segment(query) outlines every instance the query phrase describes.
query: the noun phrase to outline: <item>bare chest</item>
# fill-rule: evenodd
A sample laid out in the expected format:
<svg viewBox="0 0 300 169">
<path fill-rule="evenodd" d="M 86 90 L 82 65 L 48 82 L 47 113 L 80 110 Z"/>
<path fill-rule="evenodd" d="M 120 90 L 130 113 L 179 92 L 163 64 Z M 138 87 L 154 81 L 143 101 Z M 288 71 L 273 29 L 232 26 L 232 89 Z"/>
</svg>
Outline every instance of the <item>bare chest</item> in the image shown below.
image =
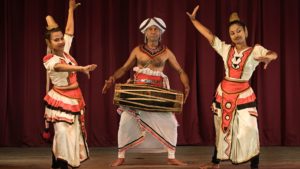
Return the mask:
<svg viewBox="0 0 300 169">
<path fill-rule="evenodd" d="M 159 68 L 164 67 L 165 64 L 167 59 L 167 56 L 164 54 L 159 55 L 152 58 L 148 56 L 145 54 L 141 53 L 138 57 L 137 55 L 137 62 L 138 66 L 143 67 L 148 67 Z"/>
<path fill-rule="evenodd" d="M 154 69 L 163 69 L 168 57 L 167 51 L 165 46 L 161 46 L 155 51 L 151 51 L 144 46 L 140 46 L 140 50 L 137 54 L 137 63 L 139 67 L 148 67 Z"/>
</svg>

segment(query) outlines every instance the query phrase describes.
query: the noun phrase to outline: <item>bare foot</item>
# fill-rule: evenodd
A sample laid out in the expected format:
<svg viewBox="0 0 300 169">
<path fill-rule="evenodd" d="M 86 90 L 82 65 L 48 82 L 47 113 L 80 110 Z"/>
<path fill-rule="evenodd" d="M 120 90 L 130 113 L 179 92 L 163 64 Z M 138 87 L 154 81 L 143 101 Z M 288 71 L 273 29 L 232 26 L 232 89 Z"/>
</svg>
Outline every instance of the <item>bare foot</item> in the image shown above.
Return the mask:
<svg viewBox="0 0 300 169">
<path fill-rule="evenodd" d="M 175 159 L 168 159 L 168 164 L 171 165 L 184 166 L 188 164 L 186 163 L 185 163 L 179 160 Z"/>
<path fill-rule="evenodd" d="M 199 167 L 201 169 L 219 169 L 220 168 L 219 164 L 215 164 L 210 162 L 210 163 L 201 164 Z"/>
<path fill-rule="evenodd" d="M 125 159 L 123 158 L 118 158 L 118 159 L 112 162 L 110 166 L 113 167 L 119 166 L 123 164 L 125 161 Z"/>
</svg>

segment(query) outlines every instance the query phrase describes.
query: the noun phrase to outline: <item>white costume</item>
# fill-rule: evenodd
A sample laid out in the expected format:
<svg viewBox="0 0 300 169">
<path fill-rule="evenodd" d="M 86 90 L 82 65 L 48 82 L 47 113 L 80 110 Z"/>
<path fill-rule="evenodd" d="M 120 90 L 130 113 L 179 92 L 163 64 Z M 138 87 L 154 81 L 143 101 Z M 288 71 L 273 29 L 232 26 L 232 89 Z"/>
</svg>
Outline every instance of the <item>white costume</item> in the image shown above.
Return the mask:
<svg viewBox="0 0 300 169">
<path fill-rule="evenodd" d="M 81 162 L 89 158 L 89 153 L 86 141 L 84 125 L 84 108 L 85 104 L 81 92 L 79 88 L 68 90 L 60 90 L 53 87 L 46 95 L 44 99 L 46 105 L 44 118 L 49 122 L 53 122 L 55 133 L 53 140 L 53 145 L 52 150 L 54 155 L 56 159 L 67 161 L 69 166 L 75 167 L 79 167 Z M 54 86 L 67 86 L 77 82 L 76 72 L 57 72 L 54 70 L 54 66 L 59 63 L 62 64 L 66 64 L 77 65 L 76 60 L 68 54 L 70 49 L 73 37 L 65 34 L 64 37 L 65 41 L 64 54 L 64 58 L 51 54 L 48 55 L 43 58 L 45 68 L 46 68 L 50 77 L 51 81 Z"/>
<path fill-rule="evenodd" d="M 258 115 L 256 107 L 256 97 L 252 89 L 249 85 L 248 81 L 251 77 L 255 69 L 259 62 L 253 59 L 256 56 L 263 56 L 267 54 L 268 50 L 259 45 L 255 45 L 253 48 L 249 47 L 238 53 L 235 47 L 225 43 L 215 36 L 212 46 L 223 59 L 225 68 L 226 77 L 220 84 L 217 89 L 214 102 L 213 103 L 212 108 L 214 112 L 214 121 L 216 133 L 216 137 L 217 159 L 224 160 L 230 160 L 234 163 L 242 163 L 247 161 L 259 154 L 260 150 L 259 141 L 259 136 L 257 124 L 257 117 Z"/>
</svg>

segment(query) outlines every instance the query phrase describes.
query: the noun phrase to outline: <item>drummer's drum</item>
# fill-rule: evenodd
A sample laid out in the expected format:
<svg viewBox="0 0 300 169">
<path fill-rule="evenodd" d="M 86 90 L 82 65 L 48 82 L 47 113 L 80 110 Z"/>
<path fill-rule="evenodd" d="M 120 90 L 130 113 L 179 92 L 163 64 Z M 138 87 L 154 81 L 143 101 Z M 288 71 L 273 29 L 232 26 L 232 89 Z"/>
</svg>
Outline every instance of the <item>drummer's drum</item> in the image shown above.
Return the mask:
<svg viewBox="0 0 300 169">
<path fill-rule="evenodd" d="M 131 84 L 116 84 L 115 87 L 114 100 L 114 104 L 126 106 L 131 108 L 145 111 L 156 112 L 181 112 L 183 105 L 183 93 L 175 90 L 170 90 L 166 89 L 147 85 Z"/>
</svg>

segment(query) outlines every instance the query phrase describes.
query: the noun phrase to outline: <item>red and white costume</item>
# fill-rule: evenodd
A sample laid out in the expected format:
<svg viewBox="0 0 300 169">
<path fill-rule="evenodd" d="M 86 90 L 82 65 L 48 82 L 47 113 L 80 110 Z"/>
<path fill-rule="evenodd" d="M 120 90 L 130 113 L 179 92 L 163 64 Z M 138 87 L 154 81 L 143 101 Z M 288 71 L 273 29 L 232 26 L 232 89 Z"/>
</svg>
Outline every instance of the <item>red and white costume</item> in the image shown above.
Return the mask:
<svg viewBox="0 0 300 169">
<path fill-rule="evenodd" d="M 64 57 L 60 57 L 56 55 L 51 54 L 47 55 L 43 58 L 43 63 L 49 75 L 51 82 L 54 87 L 47 93 L 44 99 L 46 105 L 44 117 L 48 122 L 52 122 L 54 126 L 55 136 L 54 134 L 52 151 L 56 159 L 60 159 L 68 162 L 69 165 L 73 167 L 79 167 L 81 162 L 85 160 L 89 157 L 89 153 L 86 141 L 84 123 L 84 110 L 85 104 L 80 88 L 65 90 L 55 88 L 55 86 L 68 86 L 72 84 L 77 82 L 76 72 L 56 72 L 53 67 L 57 64 L 64 64 L 77 65 L 77 63 L 73 57 L 69 55 L 69 52 L 71 45 L 73 37 L 65 34 L 64 36 L 65 42 L 64 53 Z"/>
<path fill-rule="evenodd" d="M 256 56 L 263 56 L 267 54 L 268 50 L 258 44 L 253 47 L 250 47 L 243 50 L 238 53 L 235 47 L 226 43 L 221 41 L 219 38 L 215 37 L 212 46 L 222 58 L 224 62 L 226 78 L 220 83 L 217 89 L 212 107 L 214 114 L 214 121 L 216 133 L 216 141 L 215 145 L 217 149 L 217 159 L 224 160 L 229 160 L 235 163 L 242 163 L 247 161 L 259 154 L 260 150 L 258 129 L 257 124 L 257 117 L 258 115 L 256 107 L 256 97 L 248 82 L 259 62 L 253 59 Z"/>
</svg>

